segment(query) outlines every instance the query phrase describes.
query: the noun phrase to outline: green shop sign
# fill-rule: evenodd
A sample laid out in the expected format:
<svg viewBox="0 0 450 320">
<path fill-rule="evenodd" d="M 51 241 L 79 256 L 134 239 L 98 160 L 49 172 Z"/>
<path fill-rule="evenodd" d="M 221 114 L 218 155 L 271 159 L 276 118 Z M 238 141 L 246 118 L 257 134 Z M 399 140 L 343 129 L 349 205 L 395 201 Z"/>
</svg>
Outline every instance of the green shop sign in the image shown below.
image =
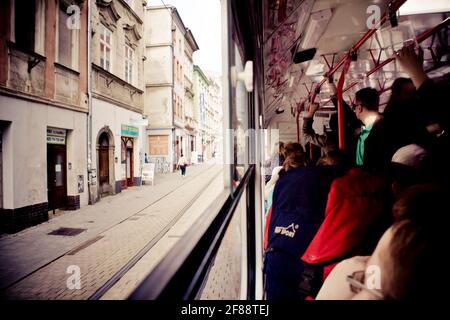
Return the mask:
<svg viewBox="0 0 450 320">
<path fill-rule="evenodd" d="M 122 123 L 121 128 L 121 135 L 124 136 L 138 137 L 139 135 L 139 129 L 136 127 L 128 125 L 123 125 Z"/>
</svg>

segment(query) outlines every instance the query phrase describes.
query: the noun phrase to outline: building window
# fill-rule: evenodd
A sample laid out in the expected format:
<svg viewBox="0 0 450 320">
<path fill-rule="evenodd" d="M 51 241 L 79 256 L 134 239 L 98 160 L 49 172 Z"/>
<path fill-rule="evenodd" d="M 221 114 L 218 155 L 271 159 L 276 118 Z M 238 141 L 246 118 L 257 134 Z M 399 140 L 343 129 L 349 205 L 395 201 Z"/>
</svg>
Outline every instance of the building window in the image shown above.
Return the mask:
<svg viewBox="0 0 450 320">
<path fill-rule="evenodd" d="M 68 11 L 68 7 L 66 3 L 60 0 L 59 4 L 58 17 L 58 52 L 57 61 L 62 64 L 71 68 L 76 69 L 78 68 L 78 36 L 77 29 L 72 29 L 67 26 L 67 22 L 71 19 L 71 16 L 76 13 L 74 10 Z"/>
<path fill-rule="evenodd" d="M 14 9 L 12 16 L 12 26 L 13 26 L 11 38 L 16 44 L 20 48 L 23 50 L 44 54 L 45 21 L 45 0 L 35 0 L 27 1 L 27 3 L 24 7 L 23 1 L 13 0 L 12 8 Z"/>
<path fill-rule="evenodd" d="M 100 66 L 104 69 L 110 72 L 112 68 L 111 61 L 112 35 L 112 32 L 107 28 L 103 25 L 101 25 L 100 38 Z"/>
<path fill-rule="evenodd" d="M 133 83 L 133 50 L 130 46 L 126 45 L 125 46 L 125 80 L 129 83 Z"/>
<path fill-rule="evenodd" d="M 24 6 L 21 1 L 15 0 L 15 14 L 14 18 L 15 32 L 15 42 L 19 47 L 30 51 L 34 51 L 35 37 L 35 23 L 36 1 L 31 1 Z"/>
</svg>

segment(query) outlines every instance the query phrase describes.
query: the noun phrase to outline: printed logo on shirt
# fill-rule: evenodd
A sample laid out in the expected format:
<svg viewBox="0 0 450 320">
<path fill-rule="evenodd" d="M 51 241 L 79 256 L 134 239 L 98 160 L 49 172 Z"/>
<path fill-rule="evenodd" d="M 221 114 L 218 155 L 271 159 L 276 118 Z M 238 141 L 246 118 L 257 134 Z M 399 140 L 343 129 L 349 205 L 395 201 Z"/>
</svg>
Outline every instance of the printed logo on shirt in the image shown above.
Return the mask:
<svg viewBox="0 0 450 320">
<path fill-rule="evenodd" d="M 286 227 L 278 226 L 275 227 L 275 233 L 278 234 L 286 236 L 292 238 L 295 236 L 296 231 L 299 227 L 299 225 L 294 225 L 294 223 L 292 223 L 292 224 Z"/>
</svg>

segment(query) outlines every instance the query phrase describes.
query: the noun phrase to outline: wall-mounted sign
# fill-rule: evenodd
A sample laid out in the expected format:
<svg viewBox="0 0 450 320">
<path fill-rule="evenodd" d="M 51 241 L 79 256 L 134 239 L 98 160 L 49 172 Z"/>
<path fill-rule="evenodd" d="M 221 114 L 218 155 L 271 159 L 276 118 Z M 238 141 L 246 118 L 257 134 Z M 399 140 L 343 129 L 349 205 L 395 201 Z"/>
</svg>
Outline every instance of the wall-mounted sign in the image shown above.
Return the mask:
<svg viewBox="0 0 450 320">
<path fill-rule="evenodd" d="M 139 128 L 133 126 L 127 125 L 123 125 L 122 123 L 121 128 L 121 135 L 123 136 L 138 137 L 139 135 Z"/>
<path fill-rule="evenodd" d="M 65 145 L 66 143 L 66 138 L 67 130 L 63 129 L 47 127 L 47 143 L 50 144 Z"/>
</svg>

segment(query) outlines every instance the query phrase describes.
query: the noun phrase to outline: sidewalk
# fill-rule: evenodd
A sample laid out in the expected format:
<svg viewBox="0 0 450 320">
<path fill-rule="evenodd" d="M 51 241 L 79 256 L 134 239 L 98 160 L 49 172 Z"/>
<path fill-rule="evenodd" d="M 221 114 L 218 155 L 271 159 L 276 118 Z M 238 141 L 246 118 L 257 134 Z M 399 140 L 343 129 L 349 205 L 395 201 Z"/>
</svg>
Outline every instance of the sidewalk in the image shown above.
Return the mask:
<svg viewBox="0 0 450 320">
<path fill-rule="evenodd" d="M 75 211 L 69 211 L 46 222 L 11 235 L 4 235 L 0 237 L 0 289 L 7 287 L 36 270 L 52 262 L 82 244 L 142 211 L 177 188 L 187 183 L 210 168 L 211 164 L 189 166 L 186 178 L 182 179 L 179 172 L 156 175 L 154 186 L 148 185 L 137 187 L 132 187 L 116 195 L 104 198 L 94 205 L 87 206 Z M 76 236 L 67 236 L 47 235 L 51 232 L 61 227 L 86 229 Z"/>
</svg>

